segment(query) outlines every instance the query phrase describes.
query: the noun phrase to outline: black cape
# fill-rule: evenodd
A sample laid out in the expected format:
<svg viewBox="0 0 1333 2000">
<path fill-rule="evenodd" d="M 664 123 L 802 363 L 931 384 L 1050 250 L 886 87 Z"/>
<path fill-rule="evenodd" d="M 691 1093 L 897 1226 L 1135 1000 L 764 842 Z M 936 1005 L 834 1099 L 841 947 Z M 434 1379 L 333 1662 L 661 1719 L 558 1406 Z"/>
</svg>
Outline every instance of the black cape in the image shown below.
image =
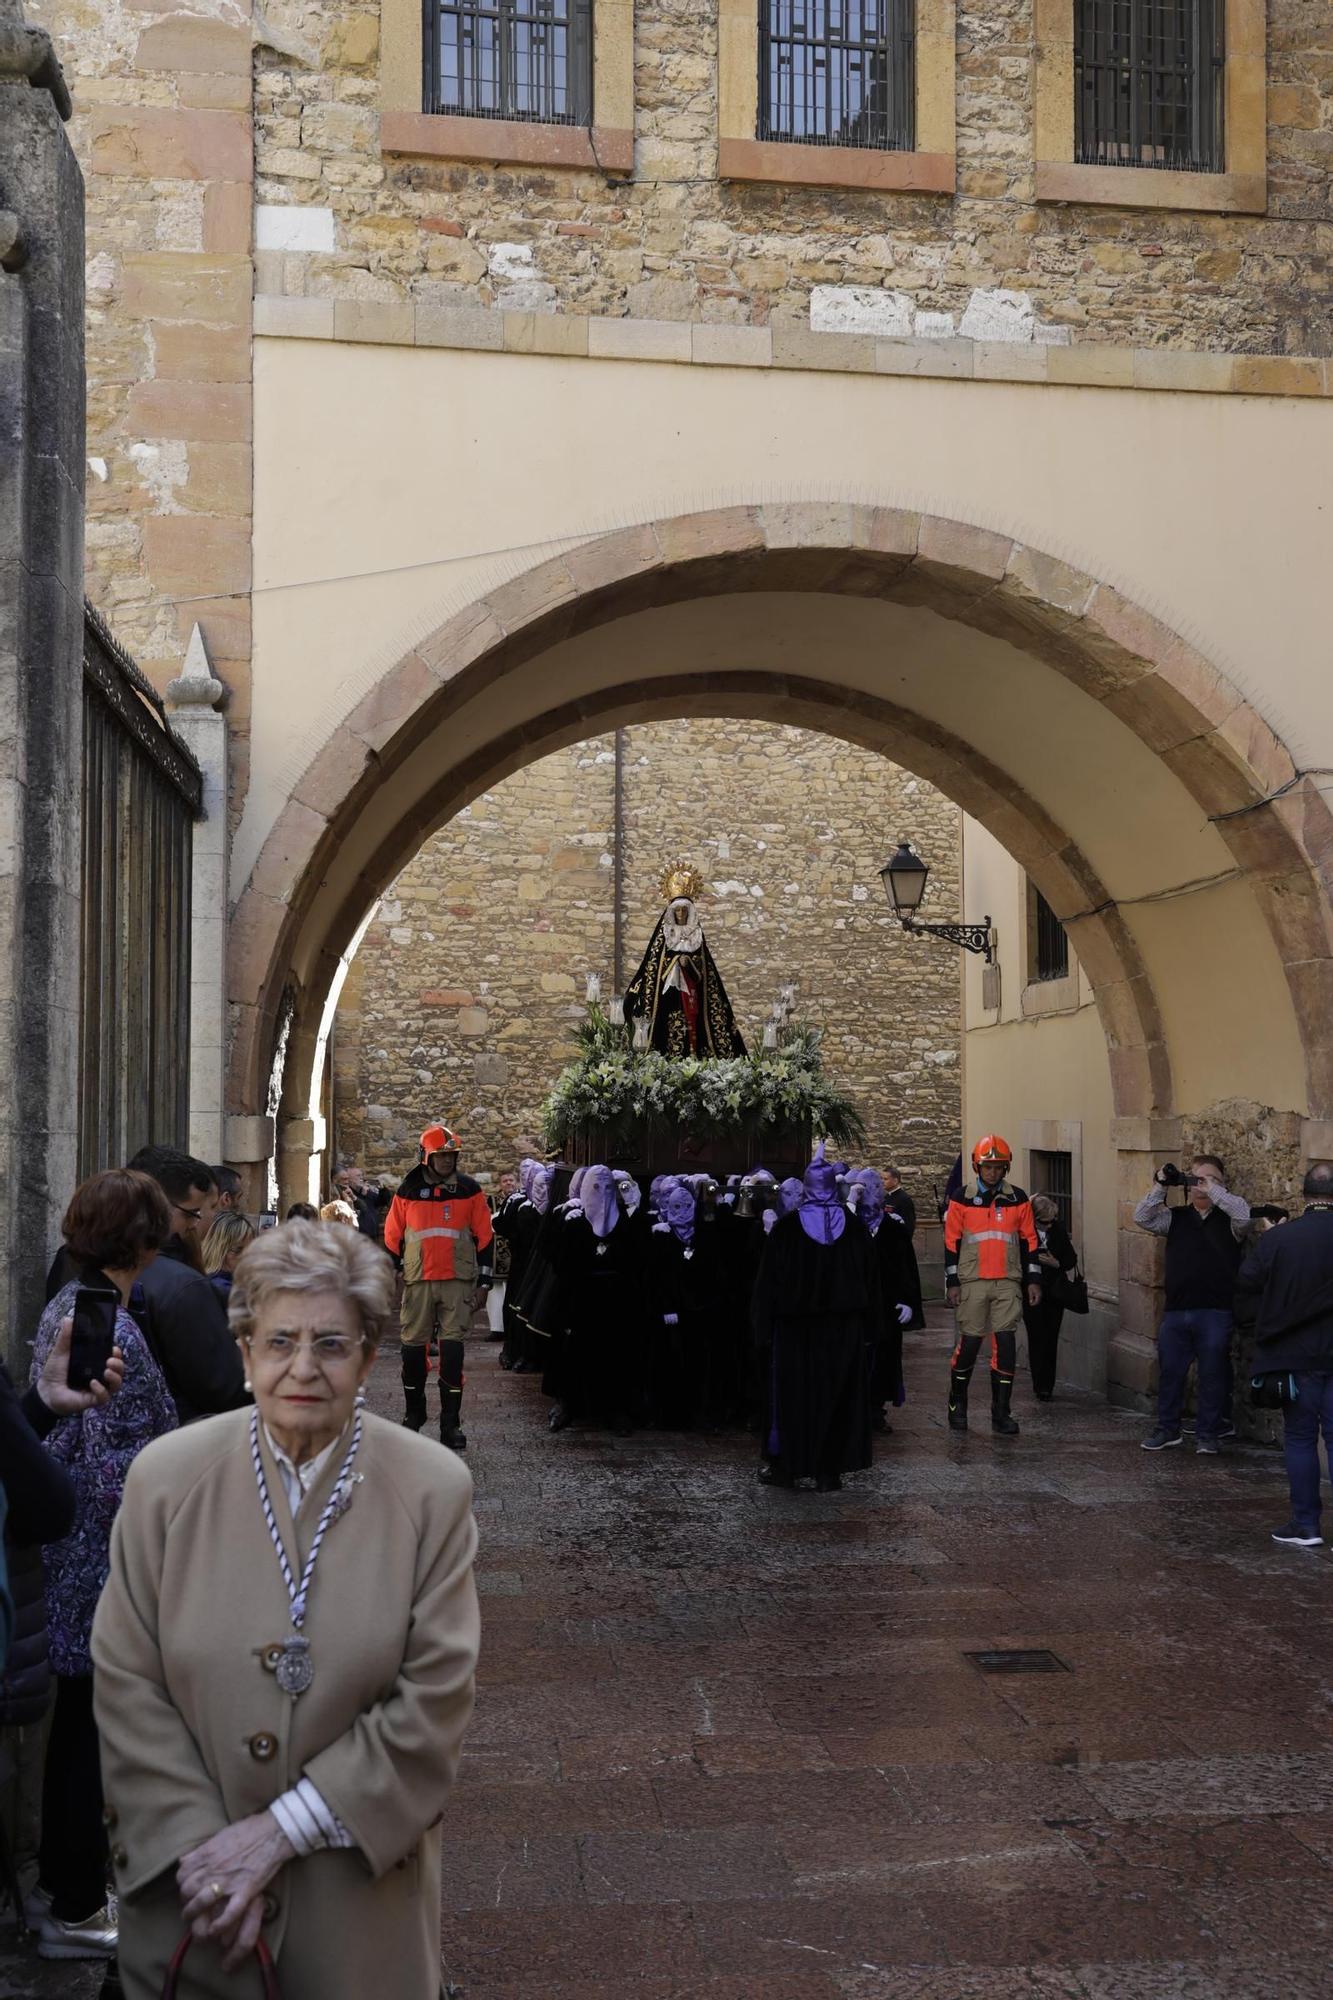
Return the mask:
<svg viewBox="0 0 1333 2000">
<path fill-rule="evenodd" d="M 705 937 L 696 951 L 682 955 L 699 985 L 698 1048 L 691 1048 L 687 1021 L 678 989 L 662 984 L 674 958 L 665 944 L 666 911 L 657 922 L 642 963 L 626 991 L 624 1005 L 626 1022 L 632 1026 L 641 1016 L 648 1021 L 651 1048 L 674 1059 L 692 1055 L 716 1059 L 746 1056 L 746 1045 L 738 1029 L 728 996 Z"/>
<path fill-rule="evenodd" d="M 881 1331 L 882 1305 L 879 1272 L 867 1231 L 849 1216 L 841 1237 L 829 1246 L 810 1239 L 795 1212 L 779 1219 L 767 1239 L 755 1287 L 754 1316 L 764 1395 L 761 1447 L 781 1476 L 824 1478 L 867 1467 L 873 1462 L 869 1376 L 870 1353 Z"/>
<path fill-rule="evenodd" d="M 643 1235 L 622 1215 L 605 1238 L 596 1237 L 584 1213 L 571 1209 L 564 1215 L 552 1248 L 551 1265 L 558 1291 L 558 1316 L 565 1328 L 564 1338 L 554 1343 L 543 1386 L 575 1414 L 605 1425 L 624 1427 L 643 1421 L 647 1331 Z"/>
<path fill-rule="evenodd" d="M 653 1229 L 647 1245 L 649 1318 L 647 1393 L 652 1424 L 661 1428 L 720 1428 L 737 1418 L 741 1392 L 734 1315 L 724 1259 L 725 1243 L 715 1224 L 696 1222 L 692 1240 L 684 1244 L 665 1223 Z"/>
</svg>

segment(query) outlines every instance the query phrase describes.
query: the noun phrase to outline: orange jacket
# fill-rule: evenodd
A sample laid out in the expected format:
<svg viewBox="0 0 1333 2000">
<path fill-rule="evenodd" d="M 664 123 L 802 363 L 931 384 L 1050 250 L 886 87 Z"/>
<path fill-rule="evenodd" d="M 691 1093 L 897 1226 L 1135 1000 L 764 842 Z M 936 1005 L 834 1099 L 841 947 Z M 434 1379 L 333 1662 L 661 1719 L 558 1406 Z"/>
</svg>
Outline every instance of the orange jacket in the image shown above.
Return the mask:
<svg viewBox="0 0 1333 2000">
<path fill-rule="evenodd" d="M 421 1166 L 406 1176 L 390 1205 L 384 1232 L 385 1249 L 401 1262 L 406 1282 L 459 1280 L 490 1284 L 493 1229 L 487 1200 L 477 1182 L 459 1174 L 448 1184 L 430 1182 Z"/>
<path fill-rule="evenodd" d="M 947 1285 L 1008 1280 L 1040 1283 L 1039 1238 L 1028 1194 L 1006 1182 L 996 1189 L 985 1189 L 979 1181 L 950 1200 L 944 1220 L 945 1276 Z"/>
</svg>

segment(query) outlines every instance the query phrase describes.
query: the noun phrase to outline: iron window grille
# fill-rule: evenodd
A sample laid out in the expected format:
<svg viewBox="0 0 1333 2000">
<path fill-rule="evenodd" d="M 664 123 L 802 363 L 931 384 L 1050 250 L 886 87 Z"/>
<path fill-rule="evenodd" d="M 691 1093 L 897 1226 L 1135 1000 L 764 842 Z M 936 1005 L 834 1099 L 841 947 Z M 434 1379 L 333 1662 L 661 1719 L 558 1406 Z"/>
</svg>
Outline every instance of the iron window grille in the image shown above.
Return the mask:
<svg viewBox="0 0 1333 2000">
<path fill-rule="evenodd" d="M 1075 158 L 1083 163 L 1216 173 L 1224 170 L 1225 0 L 1075 0 Z"/>
<path fill-rule="evenodd" d="M 593 97 L 593 0 L 425 0 L 425 110 L 430 113 L 573 126 L 591 126 Z"/>
<path fill-rule="evenodd" d="M 885 150 L 911 150 L 914 143 L 915 51 L 915 0 L 760 0 L 758 137 L 775 142 Z"/>
<path fill-rule="evenodd" d="M 1073 1215 L 1073 1186 L 1072 1155 L 1069 1151 L 1034 1150 L 1030 1153 L 1032 1192 L 1046 1194 L 1056 1204 L 1059 1221 L 1067 1233 L 1072 1235 Z"/>
<path fill-rule="evenodd" d="M 1069 973 L 1069 952 L 1067 935 L 1062 924 L 1049 904 L 1039 891 L 1033 888 L 1033 979 L 1037 982 L 1064 979 Z"/>
</svg>

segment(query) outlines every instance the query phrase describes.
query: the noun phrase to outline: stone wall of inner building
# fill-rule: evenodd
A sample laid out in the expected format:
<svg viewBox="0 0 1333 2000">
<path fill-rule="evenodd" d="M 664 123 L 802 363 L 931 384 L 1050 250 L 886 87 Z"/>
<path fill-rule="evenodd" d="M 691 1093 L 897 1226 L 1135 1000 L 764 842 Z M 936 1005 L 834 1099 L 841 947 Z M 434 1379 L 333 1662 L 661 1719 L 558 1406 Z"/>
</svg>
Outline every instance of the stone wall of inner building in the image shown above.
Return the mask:
<svg viewBox="0 0 1333 2000">
<path fill-rule="evenodd" d="M 662 905 L 656 883 L 665 863 L 680 856 L 699 866 L 709 885 L 701 903 L 707 935 L 747 1042 L 755 1048 L 779 984 L 795 981 L 798 1013 L 824 1029 L 826 1067 L 862 1110 L 872 1162 L 896 1161 L 925 1208 L 958 1150 L 960 985 L 956 951 L 903 933 L 887 909 L 876 871 L 906 829 L 932 865 L 928 904 L 943 917 L 957 914 L 959 813 L 940 793 L 874 754 L 806 731 L 776 725 L 694 720 L 637 727 L 626 732 L 624 796 L 624 979 L 632 977 Z M 537 1142 L 541 1101 L 572 1048 L 590 971 L 613 989 L 614 738 L 605 735 L 543 759 L 484 795 L 427 843 L 386 894 L 348 973 L 333 1033 L 336 1149 L 374 1172 L 400 1173 L 413 1163 L 420 1129 L 440 1117 L 462 1128 L 468 1170 L 494 1175 Z"/>
<path fill-rule="evenodd" d="M 1034 0 L 959 0 L 956 38 L 957 196 L 719 182 L 717 0 L 634 0 L 635 171 L 632 183 L 567 168 L 502 166 L 380 154 L 379 9 L 363 0 L 312 8 L 306 0 L 274 0 L 266 10 L 271 39 L 256 53 L 256 200 L 330 209 L 329 249 L 316 249 L 315 218 L 290 249 L 259 250 L 257 290 L 455 307 L 500 302 L 520 309 L 753 324 L 807 321 L 816 286 L 884 287 L 982 339 L 1008 338 L 1010 307 L 985 295 L 1013 290 L 1059 338 L 1251 352 L 1328 353 L 1332 339 L 1326 274 L 1333 105 L 1329 7 L 1320 0 L 1270 0 L 1267 104 L 1270 201 L 1267 217 L 1042 202 L 1034 195 Z M 976 293 L 977 324 L 962 324 Z"/>
</svg>

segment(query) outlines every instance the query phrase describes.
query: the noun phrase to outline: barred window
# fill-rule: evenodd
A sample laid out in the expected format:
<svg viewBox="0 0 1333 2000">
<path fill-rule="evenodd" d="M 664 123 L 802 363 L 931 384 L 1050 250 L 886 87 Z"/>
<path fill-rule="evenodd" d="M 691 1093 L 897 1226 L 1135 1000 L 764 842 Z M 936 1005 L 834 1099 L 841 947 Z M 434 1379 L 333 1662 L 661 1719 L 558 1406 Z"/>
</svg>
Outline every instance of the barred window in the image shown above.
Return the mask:
<svg viewBox="0 0 1333 2000">
<path fill-rule="evenodd" d="M 430 112 L 486 118 L 571 125 L 590 125 L 592 113 L 592 0 L 426 0 L 425 109 Z"/>
<path fill-rule="evenodd" d="M 1225 0 L 1075 0 L 1075 159 L 1083 163 L 1206 172 L 1224 171 Z"/>
<path fill-rule="evenodd" d="M 1059 919 L 1040 891 L 1032 888 L 1032 955 L 1031 978 L 1037 982 L 1067 978 L 1069 970 L 1069 956 L 1067 935 Z"/>
<path fill-rule="evenodd" d="M 914 143 L 914 0 L 760 0 L 759 59 L 759 138 L 776 142 L 910 151 Z"/>
<path fill-rule="evenodd" d="M 1033 1149 L 1030 1154 L 1031 1168 L 1031 1193 L 1047 1194 L 1056 1204 L 1059 1221 L 1068 1233 L 1073 1231 L 1073 1174 L 1072 1153 L 1065 1151 Z"/>
</svg>

